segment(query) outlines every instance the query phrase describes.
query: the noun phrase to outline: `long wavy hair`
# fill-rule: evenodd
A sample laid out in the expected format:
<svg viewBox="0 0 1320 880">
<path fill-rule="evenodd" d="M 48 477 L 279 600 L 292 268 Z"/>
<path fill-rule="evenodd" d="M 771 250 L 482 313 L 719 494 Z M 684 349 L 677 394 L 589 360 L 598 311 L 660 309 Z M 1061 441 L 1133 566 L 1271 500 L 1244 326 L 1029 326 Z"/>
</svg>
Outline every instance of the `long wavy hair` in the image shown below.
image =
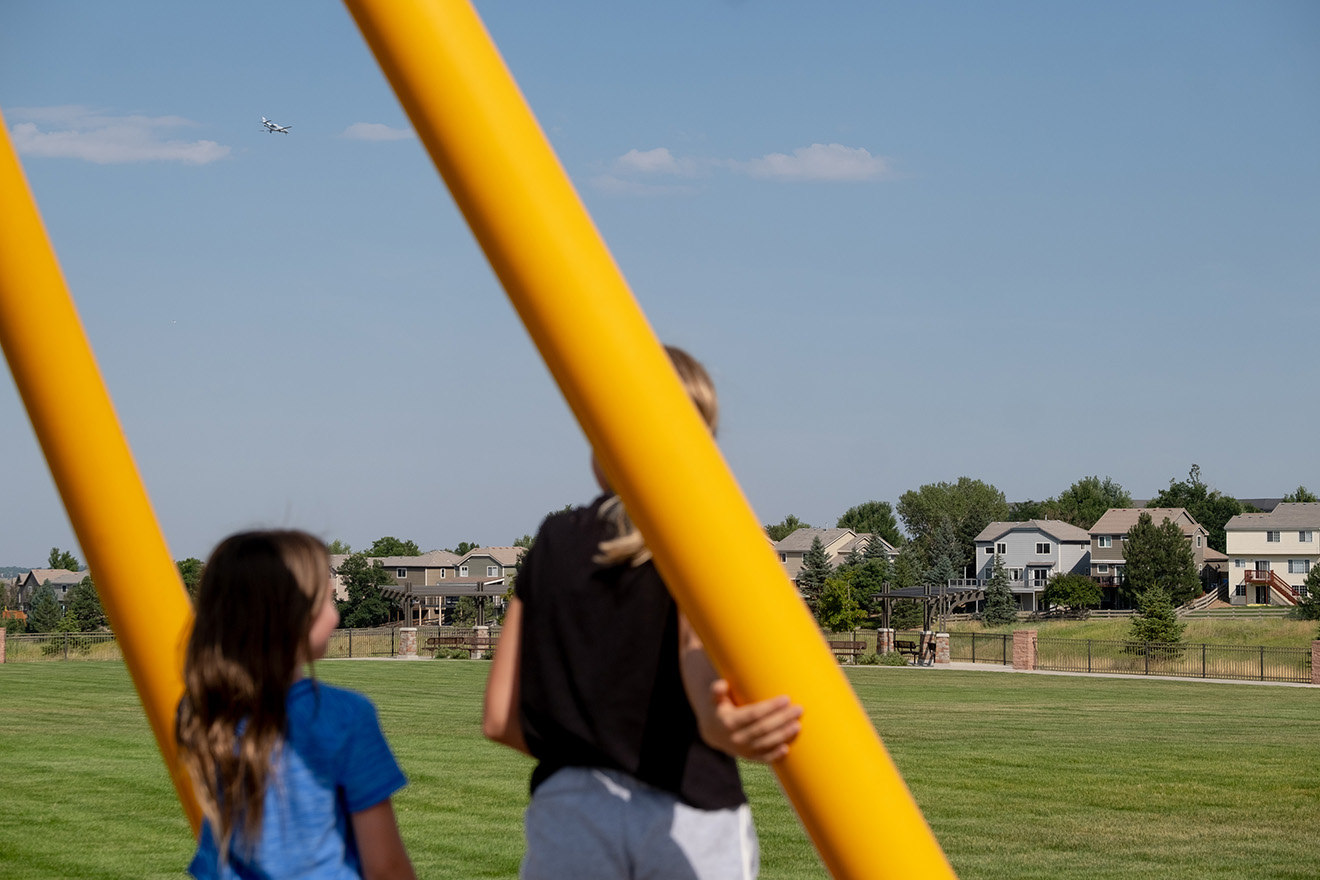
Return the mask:
<svg viewBox="0 0 1320 880">
<path fill-rule="evenodd" d="M 220 543 L 205 566 L 196 602 L 196 622 L 187 647 L 184 672 L 185 692 L 179 706 L 177 732 L 181 758 L 192 779 L 223 860 L 236 839 L 249 852 L 260 838 L 264 799 L 272 763 L 287 731 L 286 697 L 302 663 L 311 659 L 309 633 L 312 621 L 328 597 L 330 586 L 327 549 L 319 539 L 300 531 L 261 531 L 236 534 Z"/>
<path fill-rule="evenodd" d="M 626 562 L 635 567 L 643 564 L 652 558 L 650 551 L 617 495 L 613 495 L 600 506 L 599 518 L 606 523 L 608 537 L 599 543 L 597 553 L 593 558 L 595 562 L 606 565 L 616 565 Z M 665 350 L 685 389 L 713 434 L 717 433 L 719 413 L 718 399 L 713 381 L 702 364 L 683 349 L 666 345 Z"/>
</svg>

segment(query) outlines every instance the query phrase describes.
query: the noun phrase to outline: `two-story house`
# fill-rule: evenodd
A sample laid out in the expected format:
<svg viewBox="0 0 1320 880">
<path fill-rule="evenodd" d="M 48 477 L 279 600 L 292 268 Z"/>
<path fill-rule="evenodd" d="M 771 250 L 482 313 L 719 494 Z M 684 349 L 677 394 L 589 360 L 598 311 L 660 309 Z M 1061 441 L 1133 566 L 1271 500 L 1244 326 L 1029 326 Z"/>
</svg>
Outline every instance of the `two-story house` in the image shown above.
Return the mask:
<svg viewBox="0 0 1320 880">
<path fill-rule="evenodd" d="M 49 582 L 62 611 L 66 611 L 72 590 L 90 574 L 87 570 L 75 572 L 64 569 L 34 569 L 20 577 L 17 588 L 17 601 L 21 610 L 30 611 L 33 596 L 42 585 Z"/>
<path fill-rule="evenodd" d="M 1225 525 L 1227 555 L 1230 560 L 1228 571 L 1229 601 L 1233 604 L 1291 604 L 1296 597 L 1305 595 L 1303 585 L 1312 567 L 1320 562 L 1320 503 L 1279 503 L 1270 513 L 1251 513 L 1234 516 Z M 1291 599 L 1287 587 L 1292 589 Z"/>
<path fill-rule="evenodd" d="M 405 618 L 420 624 L 439 623 L 444 606 L 463 595 L 475 598 L 493 597 L 499 602 L 505 590 L 506 577 L 513 573 L 525 549 L 520 547 L 480 547 L 460 556 L 441 549 L 416 556 L 382 557 L 375 560 L 395 575 L 394 582 L 383 587 L 383 592 L 405 610 Z M 337 559 L 332 556 L 331 565 L 335 568 Z"/>
<path fill-rule="evenodd" d="M 1080 528 L 1059 520 L 1031 520 L 1016 522 L 992 522 L 975 537 L 977 578 L 984 584 L 992 576 L 995 556 L 999 557 L 1008 574 L 1010 587 L 1022 610 L 1034 611 L 1041 607 L 1042 595 L 1052 575 L 1058 573 L 1088 574 L 1090 563 L 1090 535 Z"/>
<path fill-rule="evenodd" d="M 1142 513 L 1149 513 L 1155 525 L 1159 526 L 1167 519 L 1177 524 L 1191 545 L 1197 571 L 1204 573 L 1207 563 L 1208 542 L 1208 531 L 1202 526 L 1183 508 L 1110 508 L 1089 531 L 1091 541 L 1090 576 L 1102 586 L 1103 598 L 1102 607 L 1111 608 L 1118 607 L 1120 600 L 1117 587 L 1124 582 L 1125 557 L 1124 550 L 1127 532 L 1136 525 Z"/>
<path fill-rule="evenodd" d="M 848 528 L 799 528 L 774 544 L 774 548 L 790 579 L 795 582 L 802 567 L 804 554 L 810 549 L 815 538 L 819 537 L 831 565 L 838 565 L 853 550 L 864 554 L 872 542 L 880 542 L 887 557 L 891 562 L 897 557 L 898 551 L 880 536 L 867 533 L 858 534 Z"/>
</svg>

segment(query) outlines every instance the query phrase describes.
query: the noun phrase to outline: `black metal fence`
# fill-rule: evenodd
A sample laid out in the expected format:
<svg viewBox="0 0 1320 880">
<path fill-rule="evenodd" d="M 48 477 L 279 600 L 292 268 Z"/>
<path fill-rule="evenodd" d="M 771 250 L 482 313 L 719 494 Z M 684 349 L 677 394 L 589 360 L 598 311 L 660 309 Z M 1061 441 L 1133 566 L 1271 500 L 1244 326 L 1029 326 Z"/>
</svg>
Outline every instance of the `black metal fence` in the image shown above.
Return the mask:
<svg viewBox="0 0 1320 880">
<path fill-rule="evenodd" d="M 1107 672 L 1128 674 L 1306 683 L 1311 681 L 1311 648 L 1190 644 L 1168 644 L 1122 641 L 1038 638 L 1036 668 L 1041 670 L 1079 672 Z"/>
<path fill-rule="evenodd" d="M 53 660 L 122 660 L 122 655 L 114 634 L 109 632 L 84 633 L 80 632 L 24 634 L 8 633 L 5 642 L 5 662 L 35 662 Z"/>
</svg>

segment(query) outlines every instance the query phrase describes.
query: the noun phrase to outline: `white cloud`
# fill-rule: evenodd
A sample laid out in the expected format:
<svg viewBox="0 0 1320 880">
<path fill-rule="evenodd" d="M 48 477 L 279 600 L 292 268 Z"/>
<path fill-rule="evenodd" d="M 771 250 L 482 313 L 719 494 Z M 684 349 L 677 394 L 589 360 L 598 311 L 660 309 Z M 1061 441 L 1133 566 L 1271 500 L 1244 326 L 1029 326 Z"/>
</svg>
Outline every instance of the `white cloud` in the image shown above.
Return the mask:
<svg viewBox="0 0 1320 880">
<path fill-rule="evenodd" d="M 794 150 L 792 155 L 774 153 L 745 162 L 731 162 L 730 167 L 756 178 L 807 181 L 864 181 L 880 179 L 888 175 L 890 170 L 886 161 L 863 148 L 853 148 L 835 143 L 830 145 L 816 144 Z"/>
<path fill-rule="evenodd" d="M 231 148 L 209 140 L 167 140 L 166 130 L 191 126 L 196 124 L 182 117 L 110 116 L 79 105 L 41 108 L 16 108 L 8 113 L 11 118 L 29 120 L 13 125 L 10 132 L 15 148 L 20 155 L 50 158 L 73 158 L 100 164 L 112 164 L 149 161 L 174 161 L 197 165 L 207 164 L 228 156 Z"/>
<path fill-rule="evenodd" d="M 613 174 L 606 174 L 592 178 L 591 183 L 594 188 L 610 195 L 631 196 L 647 196 L 683 194 L 695 192 L 695 188 L 685 184 L 660 185 L 625 179 Z"/>
<path fill-rule="evenodd" d="M 341 134 L 342 138 L 376 142 L 400 140 L 414 138 L 416 134 L 410 129 L 393 128 L 384 124 L 376 123 L 358 122 L 347 127 Z"/>
<path fill-rule="evenodd" d="M 633 149 L 615 161 L 616 167 L 624 171 L 635 171 L 641 173 L 664 173 L 673 174 L 680 173 L 677 162 L 667 148 L 662 147 L 644 151 Z"/>
</svg>

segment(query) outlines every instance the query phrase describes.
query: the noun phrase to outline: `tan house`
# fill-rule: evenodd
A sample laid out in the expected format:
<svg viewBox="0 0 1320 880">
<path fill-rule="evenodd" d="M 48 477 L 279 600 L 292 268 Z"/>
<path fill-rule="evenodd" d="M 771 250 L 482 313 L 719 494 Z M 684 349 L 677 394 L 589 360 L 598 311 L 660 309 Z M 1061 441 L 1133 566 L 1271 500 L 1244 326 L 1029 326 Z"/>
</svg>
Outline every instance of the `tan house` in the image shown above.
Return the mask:
<svg viewBox="0 0 1320 880">
<path fill-rule="evenodd" d="M 76 572 L 63 569 L 34 569 L 19 578 L 17 589 L 17 602 L 21 610 L 30 611 L 33 595 L 44 584 L 49 582 L 56 598 L 62 610 L 67 610 L 70 594 L 74 588 L 91 573 L 85 570 Z"/>
<path fill-rule="evenodd" d="M 1229 601 L 1234 605 L 1257 604 L 1295 604 L 1298 597 L 1305 596 L 1304 583 L 1312 567 L 1320 563 L 1320 503 L 1280 503 L 1270 513 L 1248 513 L 1232 517 L 1225 526 L 1228 564 L 1228 583 Z"/>
<path fill-rule="evenodd" d="M 880 536 L 867 533 L 858 534 L 848 528 L 799 528 L 773 545 L 776 552 L 788 575 L 795 583 L 802 567 L 804 554 L 810 549 L 815 538 L 819 537 L 830 563 L 837 566 L 853 550 L 863 554 L 872 542 L 879 541 L 890 561 L 897 557 L 898 551 Z"/>
<path fill-rule="evenodd" d="M 1089 531 L 1091 540 L 1090 576 L 1102 586 L 1104 593 L 1103 607 L 1114 607 L 1117 600 L 1117 586 L 1123 583 L 1125 564 L 1124 547 L 1127 532 L 1136 525 L 1142 513 L 1149 513 L 1155 525 L 1159 526 L 1167 519 L 1178 525 L 1191 545 L 1197 571 L 1203 573 L 1207 565 L 1208 533 L 1184 508 L 1110 508 Z"/>
</svg>

